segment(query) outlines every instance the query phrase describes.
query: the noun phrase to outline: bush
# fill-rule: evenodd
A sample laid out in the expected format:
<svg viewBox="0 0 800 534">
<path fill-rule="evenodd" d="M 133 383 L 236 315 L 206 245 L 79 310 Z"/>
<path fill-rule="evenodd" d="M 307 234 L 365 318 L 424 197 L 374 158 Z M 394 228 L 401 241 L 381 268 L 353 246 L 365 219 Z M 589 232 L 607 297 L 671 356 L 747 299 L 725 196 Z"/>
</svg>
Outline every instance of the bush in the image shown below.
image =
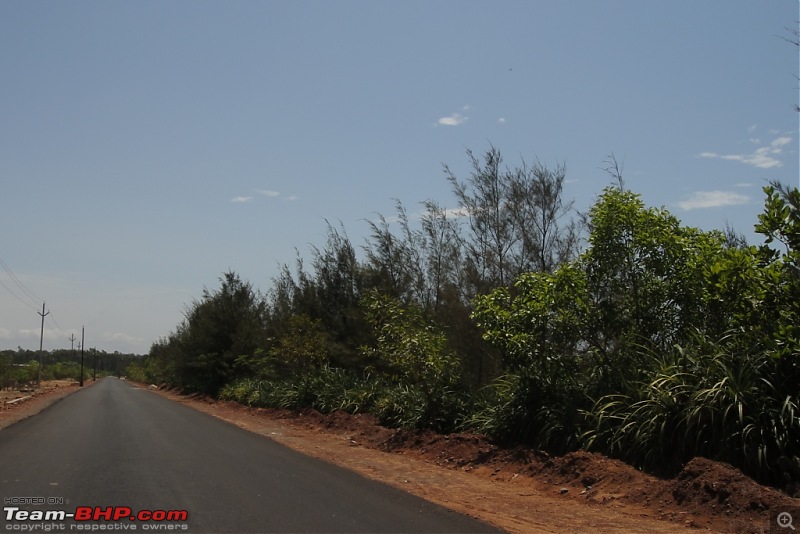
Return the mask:
<svg viewBox="0 0 800 534">
<path fill-rule="evenodd" d="M 594 427 L 583 435 L 585 447 L 608 453 L 643 468 L 668 474 L 677 471 L 684 463 L 697 456 L 728 462 L 761 481 L 776 484 L 787 484 L 781 464 L 800 458 L 800 398 L 796 387 L 789 391 L 776 381 L 778 360 L 759 347 L 742 347 L 733 334 L 713 342 L 699 334 L 693 343 L 685 347 L 675 346 L 673 350 L 662 355 L 650 352 L 641 360 L 649 362 L 648 379 L 631 384 L 630 391 L 601 397 L 585 415 Z"/>
</svg>

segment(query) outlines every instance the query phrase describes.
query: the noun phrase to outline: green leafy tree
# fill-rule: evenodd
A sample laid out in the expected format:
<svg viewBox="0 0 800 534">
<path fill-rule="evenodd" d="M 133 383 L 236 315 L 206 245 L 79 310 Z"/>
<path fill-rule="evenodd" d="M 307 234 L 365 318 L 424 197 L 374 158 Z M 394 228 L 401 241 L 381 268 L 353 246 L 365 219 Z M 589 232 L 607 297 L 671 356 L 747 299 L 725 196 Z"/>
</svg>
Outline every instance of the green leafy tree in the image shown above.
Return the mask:
<svg viewBox="0 0 800 534">
<path fill-rule="evenodd" d="M 323 329 L 320 320 L 314 320 L 304 315 L 295 315 L 290 318 L 287 330 L 278 338 L 271 341 L 266 357 L 260 363 L 259 375 L 269 377 L 283 376 L 296 377 L 317 371 L 329 362 L 330 341 L 327 332 Z"/>
<path fill-rule="evenodd" d="M 185 320 L 168 339 L 155 344 L 151 349 L 151 358 L 162 360 L 167 380 L 173 381 L 186 390 L 215 395 L 226 382 L 254 372 L 244 364 L 240 356 L 252 354 L 266 343 L 264 325 L 266 310 L 264 300 L 255 292 L 250 284 L 243 281 L 233 272 L 227 272 L 221 279 L 221 286 L 217 291 L 204 290 L 202 299 L 194 302 L 186 314 Z"/>
<path fill-rule="evenodd" d="M 775 312 L 771 318 L 774 326 L 773 340 L 778 355 L 785 358 L 786 369 L 794 379 L 800 378 L 800 190 L 777 183 L 773 183 L 763 189 L 766 195 L 764 211 L 759 216 L 759 221 L 755 230 L 765 236 L 765 243 L 760 252 L 771 260 L 775 270 L 768 293 L 772 297 L 770 304 Z M 783 252 L 769 247 L 779 242 L 783 247 Z"/>
<path fill-rule="evenodd" d="M 575 446 L 580 433 L 578 415 L 587 398 L 585 376 L 581 376 L 583 343 L 581 336 L 589 309 L 585 274 L 575 263 L 560 266 L 554 273 L 540 272 L 521 275 L 512 289 L 500 288 L 490 294 L 476 298 L 473 316 L 484 333 L 484 339 L 502 351 L 504 374 L 493 382 L 488 391 L 488 401 L 472 419 L 472 424 L 500 439 L 525 442 L 555 452 L 563 452 Z"/>
<path fill-rule="evenodd" d="M 665 349 L 683 340 L 697 326 L 703 324 L 706 311 L 704 299 L 705 269 L 724 249 L 724 236 L 718 232 L 705 232 L 681 225 L 679 220 L 666 210 L 645 207 L 639 196 L 621 188 L 613 187 L 606 189 L 589 212 L 589 247 L 579 260 L 585 269 L 588 311 L 582 338 L 602 368 L 620 378 L 636 363 L 630 359 L 637 353 L 629 347 L 643 345 Z"/>
<path fill-rule="evenodd" d="M 792 254 L 797 244 L 797 195 L 792 190 L 767 187 L 765 206 L 756 229 L 766 236 L 766 245 L 758 247 L 719 245 L 717 233 L 702 234 L 675 259 L 690 269 L 679 268 L 671 275 L 677 278 L 683 273 L 685 287 L 695 287 L 694 297 L 690 301 L 674 300 L 680 307 L 664 315 L 680 317 L 698 305 L 703 314 L 689 313 L 680 321 L 664 321 L 671 347 L 655 342 L 648 329 L 640 333 L 639 342 L 627 345 L 637 371 L 624 373 L 624 379 L 604 395 L 586 412 L 591 428 L 584 436 L 586 445 L 623 458 L 641 467 L 673 471 L 697 454 L 729 462 L 761 480 L 790 488 L 800 480 L 800 429 L 797 362 L 798 354 L 796 331 L 798 304 L 796 261 Z M 785 246 L 784 254 L 770 246 L 776 240 Z M 686 325 L 674 330 L 671 325 Z"/>
<path fill-rule="evenodd" d="M 449 348 L 445 334 L 426 319 L 421 309 L 413 304 L 405 306 L 395 299 L 372 290 L 364 298 L 366 317 L 372 329 L 374 340 L 372 345 L 363 347 L 362 351 L 369 360 L 375 362 L 375 367 L 397 384 L 420 391 L 425 406 L 420 414 L 418 424 L 428 424 L 440 428 L 453 426 L 455 414 L 445 408 L 453 406 L 454 394 L 460 380 L 460 361 Z"/>
</svg>

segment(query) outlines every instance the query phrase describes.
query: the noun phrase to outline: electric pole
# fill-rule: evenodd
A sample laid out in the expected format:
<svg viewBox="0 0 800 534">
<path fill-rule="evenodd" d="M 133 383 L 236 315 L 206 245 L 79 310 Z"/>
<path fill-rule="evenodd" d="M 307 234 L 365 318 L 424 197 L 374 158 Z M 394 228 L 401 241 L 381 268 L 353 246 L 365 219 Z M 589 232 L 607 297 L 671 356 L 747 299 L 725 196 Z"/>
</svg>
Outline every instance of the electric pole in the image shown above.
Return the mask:
<svg viewBox="0 0 800 534">
<path fill-rule="evenodd" d="M 80 348 L 81 346 L 81 360 L 80 375 L 79 384 L 82 388 L 84 384 L 84 333 L 85 327 L 82 327 L 82 332 Z"/>
<path fill-rule="evenodd" d="M 43 302 L 42 313 L 36 312 L 42 317 L 41 324 L 39 356 L 38 376 L 37 381 L 37 388 L 39 387 L 41 382 L 42 364 L 43 337 L 44 323 L 45 317 L 51 312 L 47 311 L 45 314 L 45 302 Z"/>
<path fill-rule="evenodd" d="M 74 332 L 72 332 L 70 337 L 69 339 L 71 342 L 71 350 L 73 358 L 73 362 L 75 358 L 75 354 L 74 343 L 76 339 Z"/>
</svg>

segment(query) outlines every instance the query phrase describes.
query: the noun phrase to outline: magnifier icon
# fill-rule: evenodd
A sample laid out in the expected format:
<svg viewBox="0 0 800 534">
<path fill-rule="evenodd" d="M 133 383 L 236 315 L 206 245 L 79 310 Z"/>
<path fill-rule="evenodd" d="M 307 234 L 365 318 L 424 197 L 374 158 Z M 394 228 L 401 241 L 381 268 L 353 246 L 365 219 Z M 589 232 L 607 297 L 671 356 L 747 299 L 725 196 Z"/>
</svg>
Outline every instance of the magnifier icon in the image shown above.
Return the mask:
<svg viewBox="0 0 800 534">
<path fill-rule="evenodd" d="M 791 514 L 787 512 L 780 512 L 777 517 L 777 523 L 780 528 L 789 528 L 793 531 L 797 530 L 793 525 L 793 518 Z"/>
</svg>

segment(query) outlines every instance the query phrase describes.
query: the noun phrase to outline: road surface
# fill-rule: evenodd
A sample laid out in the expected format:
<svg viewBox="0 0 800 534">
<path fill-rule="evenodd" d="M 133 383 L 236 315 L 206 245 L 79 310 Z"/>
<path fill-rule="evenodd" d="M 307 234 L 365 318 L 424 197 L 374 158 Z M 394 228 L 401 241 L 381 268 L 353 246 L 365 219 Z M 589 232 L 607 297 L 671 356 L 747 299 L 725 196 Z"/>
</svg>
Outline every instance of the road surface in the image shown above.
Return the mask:
<svg viewBox="0 0 800 534">
<path fill-rule="evenodd" d="M 276 443 L 115 378 L 107 378 L 60 401 L 39 414 L 0 431 L 0 487 L 5 506 L 0 521 L 3 532 L 92 531 L 163 531 L 201 533 L 210 532 L 254 533 L 259 532 L 498 532 L 492 527 L 351 472 L 295 452 Z M 79 518 L 91 515 L 92 521 L 75 521 L 59 513 L 77 513 Z M 168 514 L 169 521 L 152 521 Z"/>
</svg>

